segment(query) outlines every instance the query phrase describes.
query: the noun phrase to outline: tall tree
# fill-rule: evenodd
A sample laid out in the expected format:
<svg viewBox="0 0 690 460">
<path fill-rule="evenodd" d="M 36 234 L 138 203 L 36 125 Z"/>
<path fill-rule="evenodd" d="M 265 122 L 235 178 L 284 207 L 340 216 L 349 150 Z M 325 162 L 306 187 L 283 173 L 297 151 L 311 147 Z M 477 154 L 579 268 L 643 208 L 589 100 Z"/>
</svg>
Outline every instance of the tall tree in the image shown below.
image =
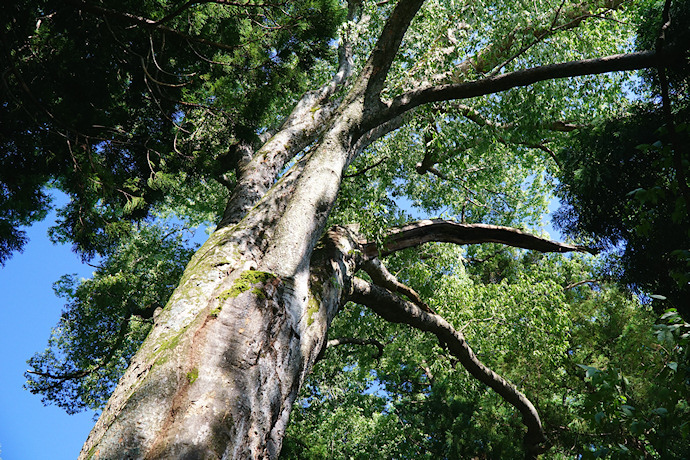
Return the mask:
<svg viewBox="0 0 690 460">
<path fill-rule="evenodd" d="M 630 33 L 621 19 L 639 17 L 638 6 L 619 1 L 458 4 L 452 1 L 347 2 L 264 2 L 192 1 L 174 7 L 162 2 L 108 4 L 66 0 L 63 4 L 22 2 L 7 5 L 2 38 L 5 57 L 3 118 L 15 119 L 2 137 L 8 164 L 25 173 L 17 184 L 9 173 L 3 179 L 3 257 L 23 243 L 17 227 L 40 216 L 47 203 L 39 188 L 49 180 L 74 196 L 55 238 L 73 242 L 85 257 L 101 254 L 109 258 L 99 275 L 105 282 L 74 290 L 67 281 L 62 291 L 75 299 L 74 308 L 104 309 L 101 293 L 122 292 L 129 283 L 117 277 L 123 267 L 139 268 L 127 241 L 143 230 L 146 241 L 166 241 L 163 234 L 147 231 L 144 219 L 161 210 L 193 205 L 184 194 L 205 198 L 194 182 L 215 180 L 231 190 L 215 232 L 190 260 L 164 309 L 143 294 L 113 309 L 109 326 L 88 315 L 87 326 L 97 324 L 121 337 L 144 334 L 133 322 L 152 319 L 148 335 L 132 358 L 82 450 L 81 458 L 275 458 L 279 455 L 291 409 L 305 378 L 328 343 L 328 328 L 347 300 L 368 307 L 383 319 L 433 334 L 460 364 L 518 411 L 526 428 L 523 442 L 527 458 L 544 450 L 547 440 L 539 413 L 526 394 L 478 360 L 459 329 L 435 311 L 431 302 L 388 271 L 382 261 L 435 241 L 457 245 L 493 243 L 544 252 L 586 251 L 582 246 L 556 243 L 508 226 L 529 223 L 545 206 L 545 198 L 525 199 L 526 190 L 543 191 L 542 173 L 555 166 L 556 134 L 572 129 L 618 95 L 616 78 L 571 78 L 658 66 L 686 57 L 685 50 L 669 48 L 624 54 Z M 92 374 L 116 356 L 120 363 L 131 355 L 121 339 L 94 349 L 102 358 L 89 368 L 51 372 L 52 356 L 35 362 L 36 391 L 58 391 L 63 383 Z M 396 194 L 412 198 L 430 214 L 453 217 L 405 223 L 406 215 L 395 211 Z M 176 279 L 177 263 L 164 267 L 146 260 Z M 92 331 L 87 327 L 66 334 L 67 342 Z M 462 268 L 456 261 L 441 268 L 449 274 Z M 366 176 L 378 168 L 388 173 L 372 181 Z M 94 71 L 86 86 L 75 79 Z M 143 290 L 157 278 L 141 276 Z M 68 315 L 63 324 L 80 320 Z"/>
</svg>

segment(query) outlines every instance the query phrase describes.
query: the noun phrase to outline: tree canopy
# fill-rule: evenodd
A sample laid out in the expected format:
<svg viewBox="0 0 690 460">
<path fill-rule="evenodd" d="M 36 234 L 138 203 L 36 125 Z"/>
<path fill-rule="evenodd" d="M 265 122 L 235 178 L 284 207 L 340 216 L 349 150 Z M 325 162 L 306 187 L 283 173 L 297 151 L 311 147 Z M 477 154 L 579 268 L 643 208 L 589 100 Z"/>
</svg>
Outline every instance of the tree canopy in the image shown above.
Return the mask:
<svg viewBox="0 0 690 460">
<path fill-rule="evenodd" d="M 282 2 L 209 0 L 125 2 L 68 0 L 30 2 L 20 0 L 0 5 L 3 62 L 0 137 L 0 263 L 26 244 L 21 228 L 45 217 L 53 188 L 71 197 L 51 235 L 97 266 L 91 280 L 63 277 L 54 287 L 67 305 L 46 349 L 29 360 L 27 388 L 70 412 L 103 408 L 126 369 L 178 366 L 179 395 L 201 386 L 206 368 L 184 362 L 176 347 L 192 350 L 207 324 L 223 323 L 233 302 L 259 302 L 263 311 L 278 311 L 303 279 L 309 285 L 299 322 L 285 329 L 304 343 L 322 326 L 319 349 L 311 349 L 302 379 L 280 455 L 285 458 L 518 458 L 545 452 L 551 458 L 647 457 L 684 459 L 689 453 L 688 263 L 690 197 L 687 192 L 688 78 L 687 2 L 569 1 L 508 2 L 316 1 Z M 558 220 L 575 243 L 553 243 L 544 230 L 544 217 L 557 194 L 566 206 Z M 185 228 L 201 225 L 219 229 L 200 250 L 185 240 Z M 620 263 L 584 254 L 624 246 Z M 631 71 L 647 68 L 634 98 L 630 89 Z M 206 306 L 202 320 L 190 313 L 193 296 Z M 276 319 L 265 321 L 276 341 L 282 336 Z"/>
<path fill-rule="evenodd" d="M 212 181 L 230 185 L 240 142 L 253 141 L 261 127 L 276 122 L 276 116 L 308 83 L 306 72 L 332 52 L 326 39 L 333 37 L 344 15 L 335 1 L 295 2 L 271 5 L 216 2 L 190 2 L 182 6 L 158 2 L 86 2 L 65 0 L 57 2 L 5 2 L 2 7 L 3 87 L 2 122 L 2 232 L 0 236 L 0 262 L 24 244 L 21 227 L 43 217 L 50 201 L 44 189 L 49 184 L 69 194 L 72 200 L 61 212 L 61 225 L 54 231 L 54 239 L 72 243 L 86 259 L 108 252 L 130 228 L 129 224 L 148 217 L 154 205 L 164 200 L 184 173 L 185 180 Z"/>
</svg>

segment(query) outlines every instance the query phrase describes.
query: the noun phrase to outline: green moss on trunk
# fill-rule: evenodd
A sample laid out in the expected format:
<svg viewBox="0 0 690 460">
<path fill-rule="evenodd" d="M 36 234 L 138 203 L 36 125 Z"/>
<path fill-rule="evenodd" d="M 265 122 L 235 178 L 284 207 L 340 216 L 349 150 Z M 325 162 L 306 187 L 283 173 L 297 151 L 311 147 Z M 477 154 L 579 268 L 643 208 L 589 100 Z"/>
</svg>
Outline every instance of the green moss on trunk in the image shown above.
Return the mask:
<svg viewBox="0 0 690 460">
<path fill-rule="evenodd" d="M 310 296 L 309 298 L 307 312 L 307 325 L 310 326 L 314 321 L 313 315 L 317 313 L 320 307 L 320 303 L 315 296 Z"/>
<path fill-rule="evenodd" d="M 187 379 L 190 385 L 193 384 L 198 377 L 199 373 L 198 368 L 194 368 L 189 372 L 187 374 Z"/>
<path fill-rule="evenodd" d="M 234 298 L 242 293 L 252 289 L 253 285 L 258 284 L 264 284 L 268 281 L 277 277 L 271 273 L 253 270 L 247 270 L 240 275 L 231 288 L 219 294 L 217 298 L 221 303 L 230 298 Z M 253 292 L 258 296 L 265 298 L 265 294 L 259 289 L 255 289 Z"/>
</svg>

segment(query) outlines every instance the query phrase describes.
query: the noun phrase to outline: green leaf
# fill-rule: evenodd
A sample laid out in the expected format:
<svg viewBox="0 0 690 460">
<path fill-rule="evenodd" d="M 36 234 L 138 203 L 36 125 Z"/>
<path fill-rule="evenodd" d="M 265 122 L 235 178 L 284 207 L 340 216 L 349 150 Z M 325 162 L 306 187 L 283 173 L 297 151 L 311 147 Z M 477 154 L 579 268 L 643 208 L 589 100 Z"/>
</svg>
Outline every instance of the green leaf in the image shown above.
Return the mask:
<svg viewBox="0 0 690 460">
<path fill-rule="evenodd" d="M 632 406 L 626 405 L 622 405 L 621 408 L 622 412 L 627 416 L 629 417 L 633 415 L 633 411 L 636 409 Z"/>
<path fill-rule="evenodd" d="M 589 366 L 580 364 L 576 364 L 586 371 L 586 377 L 591 377 L 596 375 L 602 372 L 598 369 L 594 367 Z"/>
<path fill-rule="evenodd" d="M 662 407 L 660 407 L 651 411 L 652 413 L 652 414 L 660 416 L 665 416 L 668 414 L 668 410 Z"/>
<path fill-rule="evenodd" d="M 646 423 L 642 421 L 636 420 L 631 423 L 630 427 L 630 431 L 632 435 L 638 436 L 644 433 L 644 432 L 646 428 Z"/>
</svg>

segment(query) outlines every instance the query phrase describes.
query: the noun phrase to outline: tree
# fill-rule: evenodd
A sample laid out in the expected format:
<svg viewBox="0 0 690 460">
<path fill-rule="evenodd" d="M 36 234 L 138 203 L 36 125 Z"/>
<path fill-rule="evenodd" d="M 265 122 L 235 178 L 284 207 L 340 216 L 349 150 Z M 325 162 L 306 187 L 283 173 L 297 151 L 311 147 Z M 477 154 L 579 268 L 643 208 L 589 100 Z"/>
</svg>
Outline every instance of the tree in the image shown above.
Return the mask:
<svg viewBox="0 0 690 460">
<path fill-rule="evenodd" d="M 681 61 L 672 71 L 651 69 L 645 75 L 641 93 L 651 93 L 654 102 L 642 100 L 621 113 L 601 121 L 591 129 L 577 133 L 571 146 L 561 152 L 560 195 L 566 206 L 560 213 L 559 223 L 570 235 L 592 239 L 603 249 L 616 249 L 607 270 L 630 287 L 667 301 L 687 320 L 690 316 L 690 234 L 690 190 L 687 183 L 687 173 L 690 157 L 687 149 L 690 118 L 688 91 L 689 80 L 687 63 Z M 689 4 L 682 2 L 664 13 L 666 18 L 674 17 L 665 29 L 665 39 L 671 47 L 676 42 L 688 40 Z M 653 46 L 661 29 L 662 12 L 660 7 L 657 15 L 651 15 L 638 36 L 639 46 Z M 669 307 L 663 302 L 656 302 L 662 309 Z"/>
<path fill-rule="evenodd" d="M 308 373 L 326 346 L 329 327 L 348 300 L 367 307 L 386 320 L 432 333 L 453 358 L 522 414 L 525 455 L 533 457 L 545 448 L 545 432 L 537 409 L 522 391 L 478 360 L 459 329 L 434 311 L 434 305 L 389 272 L 380 260 L 435 241 L 460 245 L 490 242 L 543 252 L 585 251 L 585 247 L 553 242 L 511 227 L 538 215 L 545 205 L 544 194 L 528 199 L 524 190 L 544 191 L 543 174 L 555 161 L 547 136 L 572 129 L 594 108 L 618 95 L 617 79 L 573 78 L 662 65 L 684 57 L 684 50 L 670 49 L 603 56 L 623 49 L 628 35 L 618 15 L 636 17 L 636 6 L 619 2 L 459 5 L 452 2 L 337 2 L 240 3 L 188 1 L 177 8 L 158 3 L 110 5 L 76 1 L 54 4 L 19 3 L 8 6 L 2 44 L 10 67 L 4 74 L 4 118 L 17 115 L 2 138 L 9 164 L 27 173 L 18 185 L 3 175 L 3 256 L 22 245 L 17 227 L 39 217 L 47 202 L 39 187 L 51 180 L 74 196 L 55 238 L 73 242 L 85 257 L 106 255 L 99 277 L 113 282 L 61 288 L 79 307 L 94 307 L 83 328 L 66 334 L 66 342 L 89 332 L 94 324 L 116 333 L 117 339 L 93 350 L 102 357 L 89 367 L 52 373 L 53 356 L 36 359 L 34 390 L 58 394 L 64 383 L 129 359 L 124 337 L 149 332 L 127 367 L 83 449 L 82 458 L 197 457 L 276 458 L 280 452 L 291 408 Z M 138 235 L 160 243 L 164 235 L 146 230 L 146 217 L 191 205 L 185 194 L 204 197 L 196 182 L 213 180 L 232 190 L 215 231 L 191 259 L 164 308 L 144 294 L 111 310 L 110 324 L 98 323 L 99 293 L 126 292 L 128 283 L 116 274 L 144 259 L 124 257 Z M 433 219 L 404 224 L 408 216 L 391 211 L 396 193 L 414 198 L 430 214 L 445 210 L 459 221 Z M 98 68 L 93 93 L 77 98 L 81 87 L 62 75 L 81 75 Z M 160 268 L 176 280 L 179 263 Z M 450 274 L 463 268 L 456 261 L 441 268 Z M 62 88 L 70 81 L 70 94 L 54 94 L 50 88 Z M 133 323 L 152 319 L 145 332 Z M 387 173 L 370 181 L 378 167 Z M 491 170 L 493 160 L 506 169 Z M 86 111 L 74 112 L 85 99 Z M 532 92 L 514 89 L 532 85 Z M 420 177 L 405 177 L 414 169 Z"/>
</svg>

